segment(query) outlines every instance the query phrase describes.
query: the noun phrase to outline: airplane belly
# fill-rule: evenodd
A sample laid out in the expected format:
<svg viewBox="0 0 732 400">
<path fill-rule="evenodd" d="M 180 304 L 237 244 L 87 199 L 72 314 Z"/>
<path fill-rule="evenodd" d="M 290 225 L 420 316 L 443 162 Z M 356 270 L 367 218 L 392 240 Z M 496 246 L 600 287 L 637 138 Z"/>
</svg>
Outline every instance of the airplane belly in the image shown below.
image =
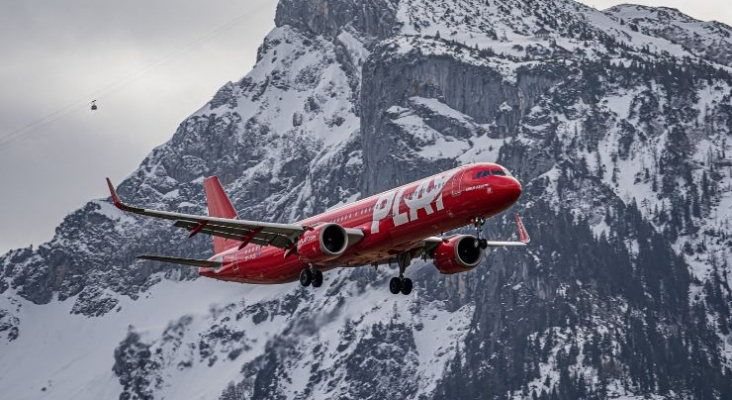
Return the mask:
<svg viewBox="0 0 732 400">
<path fill-rule="evenodd" d="M 299 277 L 300 272 L 308 265 L 300 260 L 294 255 L 284 259 L 284 251 L 279 249 L 263 248 L 261 252 L 253 252 L 250 254 L 243 254 L 237 261 L 235 277 L 237 281 L 244 283 L 271 284 L 286 283 L 296 281 Z"/>
</svg>

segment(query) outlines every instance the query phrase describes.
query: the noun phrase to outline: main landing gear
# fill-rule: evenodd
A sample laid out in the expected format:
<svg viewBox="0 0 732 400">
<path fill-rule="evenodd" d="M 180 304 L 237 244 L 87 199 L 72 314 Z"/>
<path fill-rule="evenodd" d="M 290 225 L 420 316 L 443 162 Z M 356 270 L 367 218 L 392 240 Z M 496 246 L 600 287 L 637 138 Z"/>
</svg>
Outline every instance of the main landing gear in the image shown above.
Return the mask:
<svg viewBox="0 0 732 400">
<path fill-rule="evenodd" d="M 306 287 L 311 285 L 316 288 L 321 287 L 323 283 L 323 275 L 322 271 L 317 270 L 312 264 L 310 267 L 301 271 L 300 278 L 300 282 L 303 287 Z"/>
<path fill-rule="evenodd" d="M 476 237 L 475 246 L 480 248 L 484 250 L 487 248 L 487 240 L 482 237 L 482 233 L 485 222 L 485 218 L 481 217 L 471 219 L 476 230 Z"/>
<path fill-rule="evenodd" d="M 409 295 L 413 288 L 413 283 L 411 279 L 404 277 L 404 273 L 407 267 L 411 262 L 411 255 L 409 252 L 405 252 L 398 255 L 397 260 L 399 267 L 400 272 L 398 277 L 394 277 L 391 279 L 389 287 L 392 294 L 397 294 L 401 292 L 404 295 Z"/>
</svg>

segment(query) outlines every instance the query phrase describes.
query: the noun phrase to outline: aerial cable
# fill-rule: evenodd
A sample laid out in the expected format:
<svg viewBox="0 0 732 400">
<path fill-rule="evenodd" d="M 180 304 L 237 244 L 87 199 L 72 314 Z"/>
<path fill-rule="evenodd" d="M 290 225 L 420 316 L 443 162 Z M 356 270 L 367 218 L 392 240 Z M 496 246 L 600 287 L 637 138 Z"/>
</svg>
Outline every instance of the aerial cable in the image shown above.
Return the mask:
<svg viewBox="0 0 732 400">
<path fill-rule="evenodd" d="M 145 67 L 99 89 L 85 95 L 81 98 L 31 123 L 4 135 L 0 136 L 0 149 L 3 149 L 17 140 L 29 134 L 39 130 L 79 110 L 83 106 L 85 109 L 89 103 L 90 98 L 98 99 L 105 96 L 113 93 L 138 79 L 145 74 L 160 66 L 185 53 L 195 47 L 211 39 L 226 30 L 244 21 L 254 13 L 248 12 L 213 30 L 193 41 L 169 53 L 159 60 Z"/>
<path fill-rule="evenodd" d="M 35 123 L 33 128 L 21 133 L 17 134 L 14 137 L 13 134 L 19 132 L 17 131 L 12 133 L 1 138 L 0 139 L 0 150 L 10 145 L 17 140 L 22 138 L 31 133 L 39 130 L 75 112 L 77 112 L 81 109 L 78 107 L 70 108 L 78 103 L 74 103 L 52 114 L 58 116 L 38 125 L 37 125 L 41 120 L 40 120 Z M 56 115 L 63 111 L 67 111 L 62 114 Z M 42 120 L 45 120 L 49 117 L 44 117 Z M 86 109 L 86 103 L 83 108 Z"/>
</svg>

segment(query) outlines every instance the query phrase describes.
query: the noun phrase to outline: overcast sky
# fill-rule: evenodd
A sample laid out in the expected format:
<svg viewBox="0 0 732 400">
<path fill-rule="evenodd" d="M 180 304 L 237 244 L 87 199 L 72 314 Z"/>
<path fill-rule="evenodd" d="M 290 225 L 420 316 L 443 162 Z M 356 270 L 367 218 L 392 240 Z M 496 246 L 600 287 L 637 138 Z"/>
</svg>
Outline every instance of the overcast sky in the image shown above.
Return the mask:
<svg viewBox="0 0 732 400">
<path fill-rule="evenodd" d="M 250 70 L 262 39 L 272 27 L 277 0 L 5 0 L 0 3 L 0 187 L 0 254 L 10 249 L 44 242 L 52 238 L 55 228 L 65 216 L 91 199 L 107 196 L 104 178 L 109 175 L 117 184 L 135 169 L 152 148 L 168 140 L 180 122 L 207 102 L 224 83 L 240 79 Z M 713 19 L 732 24 L 732 8 L 727 0 L 699 0 L 695 1 L 667 0 L 663 1 L 639 1 L 640 4 L 675 7 L 699 19 Z M 47 124 L 9 143 L 16 131 L 40 120 L 34 127 Z M 621 2 L 607 0 L 594 0 L 585 2 L 601 10 Z M 99 110 L 93 113 L 88 110 L 87 102 L 98 99 Z"/>
</svg>

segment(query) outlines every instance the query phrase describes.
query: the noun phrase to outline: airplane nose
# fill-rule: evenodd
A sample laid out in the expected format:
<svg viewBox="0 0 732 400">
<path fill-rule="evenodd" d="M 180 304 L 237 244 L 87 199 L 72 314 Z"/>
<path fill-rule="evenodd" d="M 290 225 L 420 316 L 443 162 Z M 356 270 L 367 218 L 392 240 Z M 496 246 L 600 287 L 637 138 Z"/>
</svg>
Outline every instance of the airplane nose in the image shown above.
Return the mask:
<svg viewBox="0 0 732 400">
<path fill-rule="evenodd" d="M 498 209 L 504 210 L 512 206 L 518 200 L 522 193 L 522 187 L 518 180 L 510 176 L 496 176 L 496 178 L 488 189 L 488 193 L 491 203 L 495 205 Z"/>
<path fill-rule="evenodd" d="M 512 177 L 507 177 L 506 188 L 506 194 L 509 199 L 513 203 L 518 200 L 522 193 L 522 187 L 518 180 Z"/>
</svg>

